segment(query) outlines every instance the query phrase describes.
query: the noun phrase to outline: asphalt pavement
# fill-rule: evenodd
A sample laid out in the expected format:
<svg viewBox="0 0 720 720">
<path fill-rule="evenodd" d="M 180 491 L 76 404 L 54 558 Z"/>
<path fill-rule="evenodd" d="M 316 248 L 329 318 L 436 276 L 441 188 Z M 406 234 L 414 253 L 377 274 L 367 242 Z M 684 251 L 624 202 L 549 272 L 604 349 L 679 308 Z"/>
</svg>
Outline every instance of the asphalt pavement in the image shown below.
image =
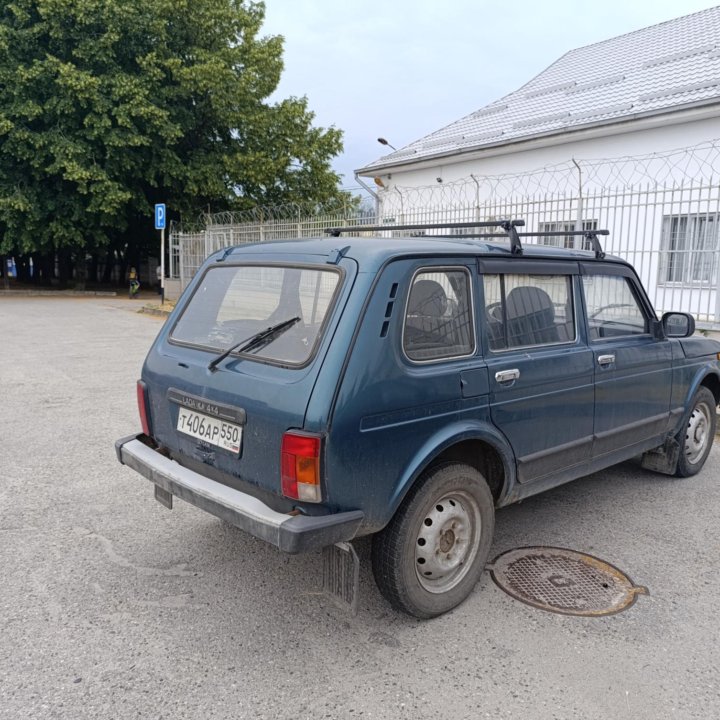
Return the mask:
<svg viewBox="0 0 720 720">
<path fill-rule="evenodd" d="M 591 553 L 615 565 L 648 590 L 628 611 L 600 618 L 561 616 L 526 606 L 502 592 L 486 574 L 465 604 L 432 622 L 414 620 L 391 610 L 375 588 L 369 566 L 369 541 L 357 543 L 362 560 L 360 610 L 354 617 L 321 593 L 321 555 L 287 556 L 178 500 L 172 513 L 153 500 L 151 484 L 115 460 L 114 440 L 139 429 L 134 388 L 144 357 L 164 318 L 138 313 L 138 306 L 124 298 L 3 297 L 0 306 L 0 719 L 53 718 L 281 719 L 324 718 L 492 718 L 586 720 L 627 717 L 652 720 L 720 717 L 720 656 L 717 611 L 720 588 L 720 454 L 716 445 L 702 474 L 686 481 L 655 475 L 630 462 L 498 511 L 492 557 L 512 548 L 531 545 L 558 546 Z"/>
</svg>

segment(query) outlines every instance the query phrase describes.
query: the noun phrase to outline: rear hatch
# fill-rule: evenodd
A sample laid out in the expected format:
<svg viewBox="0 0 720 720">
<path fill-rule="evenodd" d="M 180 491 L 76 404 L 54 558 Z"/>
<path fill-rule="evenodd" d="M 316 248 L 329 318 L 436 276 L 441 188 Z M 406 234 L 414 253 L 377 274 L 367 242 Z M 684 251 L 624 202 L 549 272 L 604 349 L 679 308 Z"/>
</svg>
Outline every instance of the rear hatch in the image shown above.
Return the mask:
<svg viewBox="0 0 720 720">
<path fill-rule="evenodd" d="M 223 482 L 247 491 L 251 487 L 274 494 L 280 494 L 280 451 L 283 434 L 290 429 L 301 429 L 314 385 L 349 290 L 354 263 L 344 260 L 341 265 L 265 262 L 255 260 L 247 263 L 207 263 L 204 272 L 193 283 L 148 355 L 143 372 L 149 409 L 152 435 L 176 460 Z"/>
</svg>

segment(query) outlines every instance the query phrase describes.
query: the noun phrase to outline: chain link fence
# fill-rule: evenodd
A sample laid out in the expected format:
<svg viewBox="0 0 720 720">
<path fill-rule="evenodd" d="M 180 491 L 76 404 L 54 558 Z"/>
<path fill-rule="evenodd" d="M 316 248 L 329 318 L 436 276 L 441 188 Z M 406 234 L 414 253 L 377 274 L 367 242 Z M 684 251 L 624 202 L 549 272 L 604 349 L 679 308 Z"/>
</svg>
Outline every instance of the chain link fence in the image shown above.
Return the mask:
<svg viewBox="0 0 720 720">
<path fill-rule="evenodd" d="M 385 225 L 392 236 L 392 225 L 485 221 L 509 218 L 524 218 L 527 231 L 553 232 L 607 228 L 611 234 L 603 240 L 606 252 L 619 256 L 634 264 L 658 312 L 673 310 L 691 312 L 706 327 L 720 327 L 720 140 L 674 151 L 643 156 L 585 160 L 574 158 L 560 164 L 517 175 L 470 176 L 454 182 L 418 187 L 391 186 L 378 191 L 373 212 L 350 206 L 328 207 L 293 205 L 259 207 L 247 212 L 204 215 L 195 226 L 172 225 L 170 235 L 174 256 L 171 270 L 184 288 L 208 254 L 227 246 L 321 236 L 328 227 L 358 225 L 357 235 L 362 235 L 362 225 Z M 581 247 L 582 239 L 552 235 L 522 240 L 558 246 Z M 441 230 L 427 230 L 428 234 L 448 234 Z"/>
</svg>

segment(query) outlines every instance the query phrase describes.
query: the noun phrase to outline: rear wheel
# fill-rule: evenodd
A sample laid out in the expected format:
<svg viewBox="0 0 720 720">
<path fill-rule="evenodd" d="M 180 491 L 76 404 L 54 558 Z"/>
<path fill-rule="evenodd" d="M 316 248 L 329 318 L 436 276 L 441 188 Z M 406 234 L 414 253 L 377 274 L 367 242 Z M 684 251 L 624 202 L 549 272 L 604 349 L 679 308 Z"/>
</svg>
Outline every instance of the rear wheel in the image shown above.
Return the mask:
<svg viewBox="0 0 720 720">
<path fill-rule="evenodd" d="M 494 505 L 492 495 L 482 475 L 472 467 L 459 463 L 448 463 L 429 469 L 411 490 L 391 521 L 385 529 L 373 537 L 372 552 L 373 573 L 381 593 L 395 608 L 420 618 L 430 618 L 448 611 L 464 600 L 476 584 L 487 562 L 494 528 Z"/>
<path fill-rule="evenodd" d="M 676 475 L 680 477 L 687 477 L 697 474 L 702 468 L 709 454 L 715 436 L 717 419 L 716 410 L 717 403 L 713 394 L 708 388 L 701 386 L 695 395 L 693 401 L 693 405 L 686 428 L 678 437 L 681 450 L 679 456 Z"/>
</svg>

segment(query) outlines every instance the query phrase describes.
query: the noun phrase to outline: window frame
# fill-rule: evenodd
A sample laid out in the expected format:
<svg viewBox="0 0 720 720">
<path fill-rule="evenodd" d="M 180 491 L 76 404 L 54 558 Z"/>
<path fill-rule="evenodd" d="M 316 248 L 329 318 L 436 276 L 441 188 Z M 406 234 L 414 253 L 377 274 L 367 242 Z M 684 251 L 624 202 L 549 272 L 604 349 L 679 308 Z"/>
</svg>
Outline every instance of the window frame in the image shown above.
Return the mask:
<svg viewBox="0 0 720 720">
<path fill-rule="evenodd" d="M 421 266 L 414 271 L 409 284 L 404 303 L 402 331 L 400 344 L 403 357 L 410 363 L 414 365 L 426 365 L 463 359 L 475 356 L 478 349 L 477 319 L 475 309 L 474 274 L 466 264 L 457 265 Z M 456 272 L 458 271 L 465 273 L 468 280 L 467 286 L 469 295 L 470 321 L 469 325 L 472 336 L 472 346 L 470 352 L 460 355 L 450 355 L 426 359 L 412 359 L 407 353 L 405 340 L 406 334 L 409 301 L 417 276 L 421 274 L 449 272 Z"/>
</svg>

